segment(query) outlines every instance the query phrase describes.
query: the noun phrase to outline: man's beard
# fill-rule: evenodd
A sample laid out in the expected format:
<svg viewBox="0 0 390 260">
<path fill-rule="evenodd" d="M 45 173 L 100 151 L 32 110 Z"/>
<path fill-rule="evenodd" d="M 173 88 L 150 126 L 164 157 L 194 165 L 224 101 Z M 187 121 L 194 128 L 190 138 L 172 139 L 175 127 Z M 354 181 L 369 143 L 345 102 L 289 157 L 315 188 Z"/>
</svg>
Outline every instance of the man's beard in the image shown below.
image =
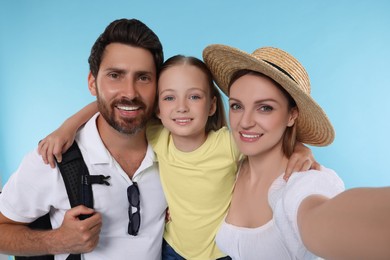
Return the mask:
<svg viewBox="0 0 390 260">
<path fill-rule="evenodd" d="M 150 118 L 150 113 L 144 113 L 139 116 L 134 118 L 130 118 L 120 119 L 120 121 L 115 119 L 115 115 L 114 111 L 116 106 L 120 105 L 129 106 L 137 106 L 141 109 L 145 111 L 146 105 L 142 101 L 137 98 L 132 100 L 125 98 L 113 101 L 110 106 L 100 98 L 99 94 L 97 94 L 97 103 L 99 112 L 108 123 L 112 127 L 119 132 L 125 134 L 129 135 L 133 135 L 145 129 L 147 122 Z"/>
</svg>

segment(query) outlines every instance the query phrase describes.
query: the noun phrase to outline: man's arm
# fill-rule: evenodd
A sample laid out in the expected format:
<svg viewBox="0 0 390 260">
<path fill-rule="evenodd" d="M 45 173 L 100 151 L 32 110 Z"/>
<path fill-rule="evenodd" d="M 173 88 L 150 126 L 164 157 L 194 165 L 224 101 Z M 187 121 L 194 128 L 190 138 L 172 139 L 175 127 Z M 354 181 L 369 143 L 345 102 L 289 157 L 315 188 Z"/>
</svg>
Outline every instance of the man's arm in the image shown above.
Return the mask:
<svg viewBox="0 0 390 260">
<path fill-rule="evenodd" d="M 73 254 L 90 252 L 95 248 L 98 242 L 102 223 L 100 214 L 84 206 L 78 206 L 67 211 L 62 224 L 59 228 L 51 230 L 33 230 L 27 226 L 29 224 L 12 221 L 0 213 L 0 252 L 4 254 L 13 255 L 20 255 L 27 256 L 38 255 L 71 253 Z M 82 214 L 93 214 L 90 218 L 83 220 L 79 220 L 78 216 Z"/>
</svg>

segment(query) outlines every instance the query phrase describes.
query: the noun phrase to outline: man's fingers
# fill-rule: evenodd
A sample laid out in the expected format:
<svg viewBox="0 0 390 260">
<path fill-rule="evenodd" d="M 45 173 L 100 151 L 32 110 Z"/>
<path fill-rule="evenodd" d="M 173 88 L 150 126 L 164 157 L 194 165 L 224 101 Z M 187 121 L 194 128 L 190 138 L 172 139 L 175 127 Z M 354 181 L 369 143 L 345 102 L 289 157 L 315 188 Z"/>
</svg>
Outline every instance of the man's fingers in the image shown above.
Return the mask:
<svg viewBox="0 0 390 260">
<path fill-rule="evenodd" d="M 96 212 L 92 215 L 92 216 L 82 221 L 87 225 L 89 229 L 95 229 L 95 228 L 100 230 L 100 229 L 102 225 L 102 221 L 101 214 Z"/>
<path fill-rule="evenodd" d="M 94 213 L 95 211 L 93 209 L 85 207 L 86 206 L 81 205 L 74 207 L 67 211 L 66 215 L 70 216 L 74 218 L 78 218 L 78 216 L 83 215 L 89 215 Z"/>
</svg>

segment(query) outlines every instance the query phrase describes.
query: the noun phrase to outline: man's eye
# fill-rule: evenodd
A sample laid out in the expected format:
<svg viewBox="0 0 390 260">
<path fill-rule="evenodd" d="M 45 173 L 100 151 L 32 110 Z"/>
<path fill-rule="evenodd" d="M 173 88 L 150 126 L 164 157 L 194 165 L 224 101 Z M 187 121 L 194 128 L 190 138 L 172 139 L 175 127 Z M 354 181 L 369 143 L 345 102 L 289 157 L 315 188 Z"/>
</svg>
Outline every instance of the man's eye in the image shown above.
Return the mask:
<svg viewBox="0 0 390 260">
<path fill-rule="evenodd" d="M 109 73 L 109 77 L 114 79 L 118 79 L 119 78 L 119 74 L 117 73 Z"/>
<path fill-rule="evenodd" d="M 142 81 L 150 81 L 150 77 L 146 75 L 143 75 L 138 78 Z"/>
</svg>

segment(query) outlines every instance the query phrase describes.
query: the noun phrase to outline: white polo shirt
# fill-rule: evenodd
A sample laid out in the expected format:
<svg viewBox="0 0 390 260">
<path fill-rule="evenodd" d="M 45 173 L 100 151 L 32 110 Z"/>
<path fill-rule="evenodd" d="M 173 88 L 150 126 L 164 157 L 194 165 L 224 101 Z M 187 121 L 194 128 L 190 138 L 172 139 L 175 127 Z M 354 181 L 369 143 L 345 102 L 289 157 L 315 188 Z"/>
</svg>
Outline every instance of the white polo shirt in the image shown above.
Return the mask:
<svg viewBox="0 0 390 260">
<path fill-rule="evenodd" d="M 141 224 L 138 236 L 132 236 L 127 233 L 129 220 L 128 213 L 129 202 L 127 196 L 127 189 L 133 182 L 106 149 L 97 131 L 96 120 L 99 114 L 95 114 L 78 133 L 76 138 L 91 175 L 107 175 L 112 176 L 109 180 L 110 186 L 93 184 L 94 209 L 102 214 L 103 223 L 98 246 L 90 253 L 84 254 L 83 258 L 87 260 L 104 259 L 161 259 L 161 248 L 164 225 L 165 211 L 167 204 L 161 186 L 158 171 L 158 166 L 153 149 L 149 145 L 145 158 L 133 177 L 133 181 L 137 182 L 140 192 L 140 204 Z M 50 211 L 53 228 L 58 228 L 61 224 L 65 213 L 70 207 L 68 198 L 62 178 L 57 168 L 53 169 L 44 163 L 36 150 L 26 155 L 18 169 L 10 178 L 4 187 L 3 192 L 0 196 L 0 212 L 7 217 L 15 221 L 24 222 L 31 222 Z M 66 259 L 67 255 L 58 255 L 55 259 Z"/>
</svg>

